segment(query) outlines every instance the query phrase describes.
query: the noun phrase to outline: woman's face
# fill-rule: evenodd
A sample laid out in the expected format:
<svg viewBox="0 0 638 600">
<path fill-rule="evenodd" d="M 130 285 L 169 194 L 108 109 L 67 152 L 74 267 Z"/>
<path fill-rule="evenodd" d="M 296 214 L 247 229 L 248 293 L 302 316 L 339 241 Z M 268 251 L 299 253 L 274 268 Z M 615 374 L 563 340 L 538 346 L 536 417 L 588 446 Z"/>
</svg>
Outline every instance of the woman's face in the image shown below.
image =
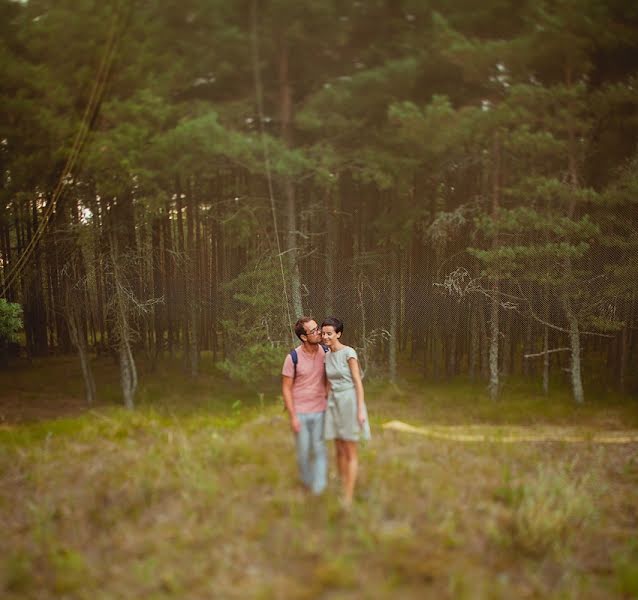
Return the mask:
<svg viewBox="0 0 638 600">
<path fill-rule="evenodd" d="M 325 346 L 331 347 L 341 335 L 340 333 L 336 333 L 333 326 L 323 326 L 321 331 L 322 341 Z"/>
</svg>

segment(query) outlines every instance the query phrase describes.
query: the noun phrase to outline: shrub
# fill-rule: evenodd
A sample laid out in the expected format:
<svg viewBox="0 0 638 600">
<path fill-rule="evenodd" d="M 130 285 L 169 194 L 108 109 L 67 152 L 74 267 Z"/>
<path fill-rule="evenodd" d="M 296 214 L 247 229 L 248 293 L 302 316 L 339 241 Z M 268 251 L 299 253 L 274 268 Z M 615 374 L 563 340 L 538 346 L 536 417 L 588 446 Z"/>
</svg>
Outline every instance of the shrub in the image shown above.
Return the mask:
<svg viewBox="0 0 638 600">
<path fill-rule="evenodd" d="M 616 586 L 619 593 L 625 597 L 638 598 L 638 541 L 633 541 L 625 550 L 616 555 L 614 563 L 614 571 L 616 582 Z"/>
<path fill-rule="evenodd" d="M 549 551 L 556 551 L 567 541 L 568 537 L 587 524 L 594 514 L 594 504 L 588 489 L 590 482 L 590 476 L 574 477 L 572 465 L 551 466 L 540 465 L 530 480 L 517 484 L 509 484 L 512 488 L 510 493 L 504 494 L 502 488 L 499 494 L 510 506 L 508 525 L 511 535 L 510 542 L 530 554 L 539 554 Z"/>
<path fill-rule="evenodd" d="M 17 334 L 23 326 L 22 319 L 22 307 L 18 304 L 8 302 L 5 298 L 0 298 L 0 343 L 5 343 L 17 340 Z"/>
<path fill-rule="evenodd" d="M 22 307 L 18 304 L 8 302 L 5 298 L 0 298 L 0 367 L 6 366 L 8 359 L 8 343 L 16 340 L 18 333 L 23 326 L 22 319 Z"/>
<path fill-rule="evenodd" d="M 227 319 L 221 322 L 225 332 L 225 360 L 216 365 L 232 379 L 255 387 L 272 380 L 279 374 L 287 351 L 299 342 L 296 338 L 292 340 L 282 290 L 282 282 L 280 269 L 276 261 L 269 257 L 262 257 L 249 265 L 234 279 L 224 285 L 224 289 L 231 295 L 233 301 L 229 303 Z"/>
<path fill-rule="evenodd" d="M 259 343 L 248 346 L 236 353 L 232 359 L 226 359 L 218 364 L 218 368 L 225 373 L 232 379 L 251 386 L 258 386 L 262 383 L 274 381 L 280 372 L 287 350 L 277 346 Z"/>
</svg>

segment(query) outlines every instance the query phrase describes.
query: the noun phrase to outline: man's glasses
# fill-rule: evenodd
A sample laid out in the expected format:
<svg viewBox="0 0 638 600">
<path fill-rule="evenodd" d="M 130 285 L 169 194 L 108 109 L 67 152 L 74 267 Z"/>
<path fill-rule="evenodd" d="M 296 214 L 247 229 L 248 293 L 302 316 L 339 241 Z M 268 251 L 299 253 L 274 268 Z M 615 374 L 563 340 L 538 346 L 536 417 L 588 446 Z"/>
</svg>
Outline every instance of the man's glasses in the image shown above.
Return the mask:
<svg viewBox="0 0 638 600">
<path fill-rule="evenodd" d="M 321 331 L 319 326 L 318 326 L 313 329 L 305 332 L 306 335 L 310 335 L 318 333 Z"/>
</svg>

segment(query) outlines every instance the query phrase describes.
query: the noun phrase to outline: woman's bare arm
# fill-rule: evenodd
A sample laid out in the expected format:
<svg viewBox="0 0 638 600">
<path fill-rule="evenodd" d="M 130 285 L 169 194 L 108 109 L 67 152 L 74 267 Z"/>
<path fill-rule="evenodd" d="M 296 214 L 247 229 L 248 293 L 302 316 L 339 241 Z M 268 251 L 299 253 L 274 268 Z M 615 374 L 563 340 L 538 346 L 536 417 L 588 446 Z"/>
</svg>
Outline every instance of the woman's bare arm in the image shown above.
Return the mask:
<svg viewBox="0 0 638 600">
<path fill-rule="evenodd" d="M 357 411 L 359 424 L 362 426 L 365 421 L 364 400 L 364 392 L 358 360 L 354 357 L 348 358 L 348 363 L 355 388 L 357 400 Z"/>
</svg>

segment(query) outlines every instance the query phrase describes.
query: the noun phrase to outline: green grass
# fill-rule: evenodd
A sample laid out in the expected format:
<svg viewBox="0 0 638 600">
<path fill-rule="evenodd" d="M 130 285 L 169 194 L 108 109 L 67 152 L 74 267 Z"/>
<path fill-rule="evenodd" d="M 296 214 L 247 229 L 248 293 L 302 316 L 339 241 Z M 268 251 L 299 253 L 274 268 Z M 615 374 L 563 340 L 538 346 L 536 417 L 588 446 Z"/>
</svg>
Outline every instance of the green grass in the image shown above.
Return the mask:
<svg viewBox="0 0 638 600">
<path fill-rule="evenodd" d="M 536 470 L 521 478 L 523 482 L 513 482 L 507 470 L 503 487 L 497 490 L 496 498 L 502 501 L 504 506 L 494 528 L 494 539 L 503 545 L 515 548 L 536 556 L 563 551 L 579 532 L 589 527 L 595 515 L 595 497 L 603 492 L 597 482 L 593 481 L 590 472 L 598 470 L 590 465 L 584 475 L 578 474 L 575 464 L 560 462 L 549 464 L 540 464 Z"/>
<path fill-rule="evenodd" d="M 306 496 L 297 483 L 292 439 L 274 387 L 260 393 L 234 386 L 211 371 L 190 383 L 177 365 L 166 365 L 155 373 L 142 370 L 138 409 L 132 413 L 115 404 L 116 394 L 91 409 L 84 408 L 72 361 L 56 358 L 0 379 L 1 396 L 27 398 L 31 420 L 0 426 L 0 501 L 0 595 L 4 598 L 282 598 L 629 598 L 637 596 L 638 464 L 635 445 L 458 443 L 381 429 L 382 422 L 397 418 L 415 425 L 567 425 L 598 430 L 637 427 L 636 405 L 619 399 L 595 399 L 577 408 L 562 390 L 546 399 L 513 382 L 497 404 L 488 400 L 483 390 L 463 382 L 434 385 L 416 380 L 393 385 L 367 381 L 366 390 L 374 438 L 360 449 L 360 480 L 352 513 L 341 511 L 333 468 L 327 493 L 319 498 Z M 116 372 L 109 362 L 98 362 L 98 390 L 110 385 L 116 390 Z M 53 403 L 75 401 L 62 419 L 49 419 Z"/>
</svg>

